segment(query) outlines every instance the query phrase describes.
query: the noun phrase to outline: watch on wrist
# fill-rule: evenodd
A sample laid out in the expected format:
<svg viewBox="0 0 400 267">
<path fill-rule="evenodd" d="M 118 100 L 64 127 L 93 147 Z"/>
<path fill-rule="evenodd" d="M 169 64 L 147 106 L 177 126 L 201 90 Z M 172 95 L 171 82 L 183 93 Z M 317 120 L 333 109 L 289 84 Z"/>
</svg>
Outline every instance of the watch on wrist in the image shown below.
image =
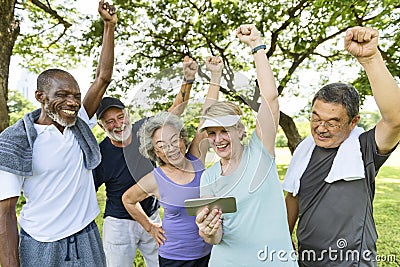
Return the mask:
<svg viewBox="0 0 400 267">
<path fill-rule="evenodd" d="M 184 76 L 183 81 L 188 84 L 193 84 L 195 80 L 196 79 L 186 79 Z"/>
<path fill-rule="evenodd" d="M 257 46 L 252 49 L 252 54 L 254 54 L 259 50 L 264 49 L 265 50 L 266 49 L 266 45 L 264 44 Z"/>
</svg>

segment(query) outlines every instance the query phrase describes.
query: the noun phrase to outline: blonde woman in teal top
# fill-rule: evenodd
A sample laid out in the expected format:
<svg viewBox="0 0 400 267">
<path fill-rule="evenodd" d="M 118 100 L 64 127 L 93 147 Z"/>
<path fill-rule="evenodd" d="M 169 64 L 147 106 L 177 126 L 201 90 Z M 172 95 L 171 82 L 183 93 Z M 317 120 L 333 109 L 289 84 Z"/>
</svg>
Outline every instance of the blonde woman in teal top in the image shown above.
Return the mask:
<svg viewBox="0 0 400 267">
<path fill-rule="evenodd" d="M 259 33 L 254 25 L 243 25 L 237 29 L 238 38 L 252 48 L 257 74 L 258 83 L 261 95 L 261 102 L 256 121 L 256 127 L 248 145 L 243 145 L 242 140 L 245 136 L 245 128 L 241 120 L 242 112 L 238 106 L 229 102 L 219 102 L 212 105 L 205 111 L 205 120 L 200 130 L 206 130 L 211 145 L 221 160 L 205 171 L 202 175 L 200 193 L 201 197 L 224 196 L 235 196 L 237 203 L 237 213 L 222 214 L 222 210 L 204 208 L 196 217 L 196 222 L 199 228 L 199 234 L 206 242 L 214 245 L 211 255 L 209 266 L 298 266 L 295 252 L 292 245 L 287 222 L 287 217 L 282 188 L 279 181 L 274 156 L 275 138 L 279 120 L 278 94 L 273 74 L 265 53 L 266 46 L 262 44 Z"/>
</svg>

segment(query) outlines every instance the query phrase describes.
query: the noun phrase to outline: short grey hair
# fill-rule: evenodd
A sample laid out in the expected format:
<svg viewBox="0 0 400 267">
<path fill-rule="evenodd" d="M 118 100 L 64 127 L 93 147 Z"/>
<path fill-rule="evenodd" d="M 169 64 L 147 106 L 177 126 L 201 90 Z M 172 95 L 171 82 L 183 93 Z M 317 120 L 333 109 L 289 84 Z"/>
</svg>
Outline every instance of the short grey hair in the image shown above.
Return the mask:
<svg viewBox="0 0 400 267">
<path fill-rule="evenodd" d="M 315 95 L 312 101 L 312 107 L 317 99 L 324 101 L 322 102 L 339 104 L 343 105 L 347 112 L 350 121 L 359 114 L 360 98 L 358 92 L 351 84 L 341 83 L 332 83 L 322 87 Z"/>
<path fill-rule="evenodd" d="M 168 112 L 160 112 L 154 116 L 149 118 L 141 127 L 138 133 L 140 140 L 139 152 L 146 158 L 156 162 L 161 165 L 165 164 L 160 158 L 156 156 L 155 149 L 153 143 L 153 138 L 154 132 L 165 125 L 169 125 L 171 126 L 180 132 L 180 136 L 184 141 L 186 147 L 189 143 L 188 138 L 188 134 L 185 128 L 183 123 L 178 116 Z"/>
<path fill-rule="evenodd" d="M 68 72 L 60 69 L 49 69 L 44 71 L 38 76 L 37 81 L 37 91 L 40 91 L 48 93 L 53 87 L 53 81 L 59 79 L 68 80 L 72 82 L 78 89 L 80 87 L 79 86 L 77 82 L 73 76 Z"/>
</svg>

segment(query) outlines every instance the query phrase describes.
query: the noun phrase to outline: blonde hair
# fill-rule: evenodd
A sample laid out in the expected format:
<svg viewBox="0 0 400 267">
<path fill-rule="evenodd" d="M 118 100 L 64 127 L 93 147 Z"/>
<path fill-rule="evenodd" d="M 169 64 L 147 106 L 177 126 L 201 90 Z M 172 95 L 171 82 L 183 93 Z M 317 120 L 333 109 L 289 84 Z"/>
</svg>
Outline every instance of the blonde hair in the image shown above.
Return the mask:
<svg viewBox="0 0 400 267">
<path fill-rule="evenodd" d="M 204 116 L 216 118 L 214 117 L 221 117 L 227 115 L 239 115 L 239 116 L 243 115 L 243 113 L 239 106 L 231 102 L 225 101 L 221 101 L 213 104 L 207 108 L 204 112 Z"/>
<path fill-rule="evenodd" d="M 241 109 L 238 105 L 228 101 L 218 101 L 207 108 L 204 112 L 203 116 L 206 117 L 213 118 L 222 117 L 228 115 L 237 115 L 241 116 L 243 115 L 243 111 Z M 232 126 L 238 129 L 242 129 L 244 132 L 243 138 L 244 137 L 246 136 L 245 130 L 245 127 L 241 119 L 240 118 L 236 124 Z"/>
</svg>

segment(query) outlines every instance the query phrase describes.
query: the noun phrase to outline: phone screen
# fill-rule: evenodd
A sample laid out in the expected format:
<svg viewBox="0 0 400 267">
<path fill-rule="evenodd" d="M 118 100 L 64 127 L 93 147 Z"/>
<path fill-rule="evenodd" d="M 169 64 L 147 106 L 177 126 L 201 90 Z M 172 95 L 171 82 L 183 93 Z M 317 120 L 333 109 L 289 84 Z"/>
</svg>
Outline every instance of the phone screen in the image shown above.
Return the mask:
<svg viewBox="0 0 400 267">
<path fill-rule="evenodd" d="M 197 215 L 198 212 L 206 206 L 208 206 L 210 210 L 216 208 L 220 209 L 223 213 L 229 213 L 236 212 L 237 210 L 235 197 L 229 196 L 225 197 L 221 197 L 203 198 L 189 199 L 185 200 L 185 204 L 186 210 L 189 216 L 193 216 Z"/>
</svg>

